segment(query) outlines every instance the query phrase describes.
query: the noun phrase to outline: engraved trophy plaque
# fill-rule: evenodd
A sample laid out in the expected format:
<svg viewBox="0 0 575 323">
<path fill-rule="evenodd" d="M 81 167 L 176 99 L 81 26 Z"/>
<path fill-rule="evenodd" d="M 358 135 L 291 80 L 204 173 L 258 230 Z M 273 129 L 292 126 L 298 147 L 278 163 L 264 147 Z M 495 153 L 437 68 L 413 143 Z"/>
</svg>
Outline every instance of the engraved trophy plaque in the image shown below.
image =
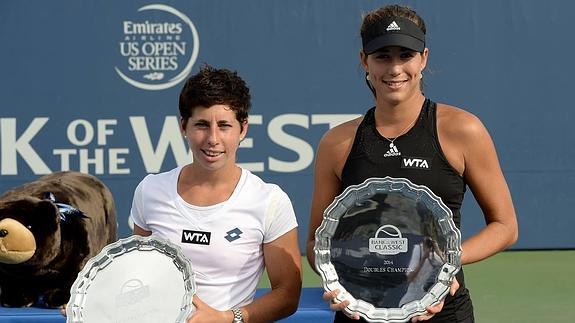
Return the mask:
<svg viewBox="0 0 575 323">
<path fill-rule="evenodd" d="M 79 274 L 71 288 L 71 296 L 66 308 L 67 322 L 81 323 L 134 322 L 185 322 L 192 312 L 192 298 L 196 291 L 194 276 L 190 262 L 182 253 L 180 247 L 156 236 L 142 237 L 136 235 L 122 239 L 107 246 L 96 256 L 89 260 Z"/>
<path fill-rule="evenodd" d="M 461 236 L 453 221 L 450 209 L 426 186 L 417 185 L 404 178 L 369 178 L 362 184 L 349 186 L 325 209 L 323 221 L 316 231 L 315 254 L 316 269 L 320 273 L 325 291 L 340 290 L 337 301 L 349 300 L 350 304 L 344 310 L 349 313 L 355 313 L 370 322 L 406 322 L 412 317 L 426 313 L 426 308 L 443 300 L 450 288 L 452 279 L 460 268 Z"/>
</svg>

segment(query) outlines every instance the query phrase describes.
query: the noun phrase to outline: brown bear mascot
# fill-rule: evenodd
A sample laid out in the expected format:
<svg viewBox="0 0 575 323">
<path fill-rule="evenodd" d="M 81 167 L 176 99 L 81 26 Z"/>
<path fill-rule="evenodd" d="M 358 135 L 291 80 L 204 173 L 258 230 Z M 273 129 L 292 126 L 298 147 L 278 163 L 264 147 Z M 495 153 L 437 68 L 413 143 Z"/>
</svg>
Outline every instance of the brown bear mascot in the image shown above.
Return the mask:
<svg viewBox="0 0 575 323">
<path fill-rule="evenodd" d="M 59 307 L 69 302 L 70 288 L 86 262 L 101 251 L 103 247 L 117 240 L 117 226 L 115 205 L 112 194 L 106 186 L 94 176 L 77 172 L 59 172 L 44 176 L 35 181 L 20 186 L 6 192 L 0 197 L 0 305 L 10 307 L 36 306 Z"/>
</svg>

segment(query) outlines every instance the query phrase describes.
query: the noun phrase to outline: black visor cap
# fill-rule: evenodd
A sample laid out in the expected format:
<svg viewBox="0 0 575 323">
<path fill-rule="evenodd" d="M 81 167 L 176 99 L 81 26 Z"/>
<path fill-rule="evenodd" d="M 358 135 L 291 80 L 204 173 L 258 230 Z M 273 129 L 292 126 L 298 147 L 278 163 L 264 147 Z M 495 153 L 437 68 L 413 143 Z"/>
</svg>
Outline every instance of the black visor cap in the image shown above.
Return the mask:
<svg viewBox="0 0 575 323">
<path fill-rule="evenodd" d="M 402 17 L 390 17 L 376 23 L 371 26 L 361 35 L 362 37 L 363 50 L 367 55 L 371 54 L 384 47 L 389 46 L 398 46 L 410 49 L 421 53 L 425 48 L 425 35 L 421 29 L 416 24 L 410 20 Z"/>
</svg>

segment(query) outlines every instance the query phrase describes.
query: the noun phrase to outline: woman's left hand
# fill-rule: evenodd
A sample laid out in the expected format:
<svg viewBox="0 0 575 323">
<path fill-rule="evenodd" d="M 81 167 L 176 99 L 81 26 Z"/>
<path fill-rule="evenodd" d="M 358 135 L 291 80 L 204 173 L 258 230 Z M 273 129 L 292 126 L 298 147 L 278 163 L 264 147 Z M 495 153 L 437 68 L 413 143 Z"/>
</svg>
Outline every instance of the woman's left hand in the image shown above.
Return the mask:
<svg viewBox="0 0 575 323">
<path fill-rule="evenodd" d="M 337 301 L 337 297 L 341 290 L 337 289 L 332 291 L 327 292 L 327 291 L 323 293 L 323 298 L 329 305 L 331 310 L 334 311 L 340 311 L 346 315 L 348 317 L 354 320 L 358 320 L 360 319 L 359 315 L 358 315 L 354 313 L 349 313 L 345 310 L 347 306 L 351 303 L 347 300 L 345 300 L 341 302 Z"/>
<path fill-rule="evenodd" d="M 411 322 L 415 322 L 424 321 L 431 319 L 434 315 L 442 310 L 444 304 L 444 300 L 442 300 L 439 304 L 432 306 L 430 306 L 426 308 L 427 312 L 428 313 L 423 315 L 417 316 L 412 318 Z M 460 286 L 456 278 L 453 278 L 453 281 L 450 288 L 450 293 L 453 297 Z"/>
</svg>

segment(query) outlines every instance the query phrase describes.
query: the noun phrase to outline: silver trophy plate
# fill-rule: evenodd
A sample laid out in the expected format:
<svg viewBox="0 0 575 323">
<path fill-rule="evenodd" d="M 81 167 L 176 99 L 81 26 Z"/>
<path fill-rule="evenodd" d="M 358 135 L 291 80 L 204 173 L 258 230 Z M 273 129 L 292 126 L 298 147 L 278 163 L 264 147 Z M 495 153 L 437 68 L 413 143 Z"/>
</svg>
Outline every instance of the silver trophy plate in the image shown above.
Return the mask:
<svg viewBox="0 0 575 323">
<path fill-rule="evenodd" d="M 140 322 L 146 323 L 169 322 L 185 322 L 192 312 L 192 298 L 196 291 L 194 277 L 190 261 L 183 255 L 179 246 L 154 236 L 145 237 L 131 236 L 108 245 L 96 256 L 88 261 L 71 287 L 71 297 L 66 308 L 67 322 L 99 323 Z"/>
<path fill-rule="evenodd" d="M 370 322 L 406 322 L 412 317 L 426 313 L 426 308 L 443 300 L 450 288 L 452 279 L 461 267 L 461 234 L 454 224 L 450 209 L 427 186 L 417 185 L 404 178 L 368 178 L 364 183 L 347 187 L 325 210 L 323 221 L 317 230 L 314 250 L 316 267 L 323 280 L 323 286 L 326 291 L 340 290 L 337 301 L 349 300 L 350 304 L 344 310 L 349 313 L 355 313 Z"/>
</svg>

